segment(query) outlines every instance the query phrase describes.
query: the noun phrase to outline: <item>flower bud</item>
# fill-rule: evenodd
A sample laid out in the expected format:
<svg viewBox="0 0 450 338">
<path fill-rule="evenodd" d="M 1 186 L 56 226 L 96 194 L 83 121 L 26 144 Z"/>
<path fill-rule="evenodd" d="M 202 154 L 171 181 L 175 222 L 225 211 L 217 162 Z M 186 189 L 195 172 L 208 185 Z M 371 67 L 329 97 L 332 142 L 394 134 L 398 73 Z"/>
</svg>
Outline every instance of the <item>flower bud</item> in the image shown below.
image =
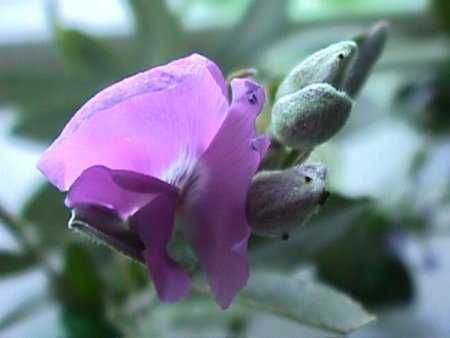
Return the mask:
<svg viewBox="0 0 450 338">
<path fill-rule="evenodd" d="M 319 83 L 327 83 L 339 89 L 343 81 L 348 70 L 349 65 L 357 53 L 357 46 L 355 42 L 351 41 L 344 41 L 332 45 L 315 53 L 296 66 L 289 74 L 282 83 L 279 88 L 276 97 L 278 99 L 286 95 L 294 93 L 304 88 L 309 85 Z"/>
<path fill-rule="evenodd" d="M 327 84 L 313 84 L 297 92 L 284 96 L 277 101 L 273 107 L 272 114 L 272 132 L 277 139 L 286 146 L 298 149 L 310 149 L 328 140 L 342 128 L 347 120 L 352 107 L 352 100 L 343 92 L 339 91 Z"/>
<path fill-rule="evenodd" d="M 382 53 L 384 49 L 388 35 L 389 24 L 385 22 L 379 22 L 373 26 L 369 32 L 358 37 L 355 40 L 359 48 L 359 52 L 357 56 L 350 65 L 348 73 L 343 86 L 345 92 L 352 97 L 354 97 L 358 94 L 365 82 L 374 65 Z"/>
<path fill-rule="evenodd" d="M 254 233 L 262 235 L 278 236 L 286 240 L 292 231 L 305 223 L 326 200 L 329 194 L 325 189 L 326 167 L 321 164 L 305 164 L 292 167 L 286 170 L 270 171 L 263 171 L 257 174 L 253 179 L 247 198 L 247 217 Z"/>
</svg>

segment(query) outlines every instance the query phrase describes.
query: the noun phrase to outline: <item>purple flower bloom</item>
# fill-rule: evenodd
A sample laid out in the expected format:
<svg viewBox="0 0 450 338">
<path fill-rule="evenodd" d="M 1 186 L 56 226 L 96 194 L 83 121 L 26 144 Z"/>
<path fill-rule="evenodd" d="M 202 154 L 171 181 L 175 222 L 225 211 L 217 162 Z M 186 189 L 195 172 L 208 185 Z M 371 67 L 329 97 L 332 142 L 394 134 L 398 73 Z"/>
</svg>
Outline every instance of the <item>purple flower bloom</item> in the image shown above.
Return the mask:
<svg viewBox="0 0 450 338">
<path fill-rule="evenodd" d="M 245 213 L 245 202 L 251 180 L 269 145 L 268 137 L 256 134 L 255 121 L 265 102 L 264 88 L 249 79 L 236 79 L 231 82 L 232 97 L 229 103 L 227 85 L 219 68 L 211 61 L 202 56 L 195 54 L 190 56 L 130 77 L 105 89 L 86 103 L 69 122 L 60 135 L 43 155 L 38 165 L 40 169 L 57 188 L 67 192 L 66 205 L 70 208 L 100 207 L 111 211 L 129 225 L 131 231 L 137 234 L 142 245 L 142 258 L 146 263 L 160 299 L 167 301 L 178 301 L 189 294 L 190 277 L 168 254 L 166 247 L 173 232 L 176 221 L 191 244 L 205 269 L 213 293 L 222 309 L 228 307 L 236 293 L 245 285 L 248 278 L 247 246 L 250 230 Z"/>
</svg>

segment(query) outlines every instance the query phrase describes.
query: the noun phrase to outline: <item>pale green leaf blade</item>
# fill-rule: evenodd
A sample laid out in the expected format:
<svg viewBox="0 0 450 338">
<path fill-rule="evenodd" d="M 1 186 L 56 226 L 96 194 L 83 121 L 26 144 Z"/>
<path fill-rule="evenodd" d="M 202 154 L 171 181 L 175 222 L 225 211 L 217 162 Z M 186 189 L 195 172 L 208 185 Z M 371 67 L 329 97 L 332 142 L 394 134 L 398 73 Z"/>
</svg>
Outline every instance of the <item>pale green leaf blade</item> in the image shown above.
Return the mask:
<svg viewBox="0 0 450 338">
<path fill-rule="evenodd" d="M 375 318 L 349 297 L 326 285 L 316 281 L 296 278 L 272 272 L 257 271 L 252 273 L 248 286 L 243 289 L 238 299 L 241 303 L 262 311 L 269 312 L 279 316 L 284 317 L 305 325 L 337 333 L 346 334 L 355 330 L 375 319 Z"/>
</svg>

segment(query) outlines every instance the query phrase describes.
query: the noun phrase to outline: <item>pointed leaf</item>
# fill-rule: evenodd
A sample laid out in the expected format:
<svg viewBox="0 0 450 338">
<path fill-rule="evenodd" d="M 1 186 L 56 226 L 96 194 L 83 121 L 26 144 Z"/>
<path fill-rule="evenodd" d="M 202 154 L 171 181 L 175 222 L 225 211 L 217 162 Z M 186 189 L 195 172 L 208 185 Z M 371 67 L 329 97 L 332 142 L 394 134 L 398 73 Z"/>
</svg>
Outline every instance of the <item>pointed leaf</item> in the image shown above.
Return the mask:
<svg viewBox="0 0 450 338">
<path fill-rule="evenodd" d="M 311 280 L 302 280 L 271 272 L 253 271 L 248 286 L 240 293 L 239 301 L 253 308 L 268 312 L 310 326 L 342 334 L 347 334 L 374 320 L 374 316 L 365 311 L 360 305 L 347 296 L 321 283 Z"/>
</svg>

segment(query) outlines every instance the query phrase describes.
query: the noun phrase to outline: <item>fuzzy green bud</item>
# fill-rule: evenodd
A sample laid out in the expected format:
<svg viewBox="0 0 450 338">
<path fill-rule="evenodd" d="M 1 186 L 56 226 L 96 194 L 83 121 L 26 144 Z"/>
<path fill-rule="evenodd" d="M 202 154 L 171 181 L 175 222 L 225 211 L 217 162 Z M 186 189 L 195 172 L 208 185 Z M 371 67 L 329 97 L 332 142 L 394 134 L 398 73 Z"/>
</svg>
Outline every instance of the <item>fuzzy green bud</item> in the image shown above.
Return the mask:
<svg viewBox="0 0 450 338">
<path fill-rule="evenodd" d="M 340 92 L 330 85 L 326 84 L 313 84 L 295 93 L 283 96 L 274 104 L 272 112 L 272 131 L 274 135 L 280 142 L 286 146 L 297 149 L 310 149 L 328 140 L 334 135 L 343 127 L 349 116 L 353 102 L 344 92 Z"/>
<path fill-rule="evenodd" d="M 329 194 L 325 189 L 326 169 L 324 165 L 320 164 L 305 164 L 292 167 L 286 170 L 268 171 L 263 171 L 257 174 L 253 179 L 247 198 L 247 217 L 254 233 L 262 235 L 275 236 L 279 236 L 280 238 L 287 239 L 292 231 L 304 224 L 317 210 L 320 205 L 324 204 Z"/>
<path fill-rule="evenodd" d="M 388 37 L 389 25 L 387 22 L 379 22 L 372 27 L 369 32 L 354 39 L 357 44 L 359 49 L 359 53 L 350 66 L 348 74 L 343 85 L 344 90 L 352 97 L 354 97 L 359 93 L 372 69 L 376 62 L 382 54 Z"/>
<path fill-rule="evenodd" d="M 332 45 L 315 53 L 307 58 L 293 69 L 281 84 L 276 95 L 276 99 L 291 94 L 312 84 L 321 83 L 327 83 L 339 89 L 346 75 L 349 65 L 357 53 L 357 46 L 355 42 L 351 41 L 344 41 Z"/>
</svg>

